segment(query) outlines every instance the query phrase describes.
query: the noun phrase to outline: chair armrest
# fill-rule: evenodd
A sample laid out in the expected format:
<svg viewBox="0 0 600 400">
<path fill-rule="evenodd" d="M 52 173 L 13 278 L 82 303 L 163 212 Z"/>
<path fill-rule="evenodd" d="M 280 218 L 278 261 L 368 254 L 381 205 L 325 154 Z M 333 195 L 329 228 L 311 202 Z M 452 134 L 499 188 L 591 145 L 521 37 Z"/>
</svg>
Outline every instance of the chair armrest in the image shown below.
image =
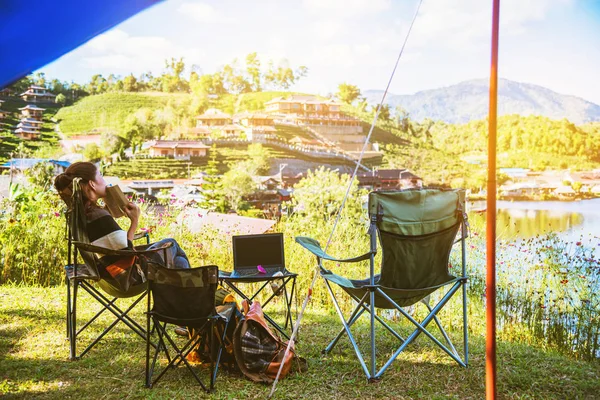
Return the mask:
<svg viewBox="0 0 600 400">
<path fill-rule="evenodd" d="M 147 243 L 149 244 L 150 240 L 149 232 L 147 231 L 139 231 L 141 232 L 137 232 L 134 234 L 133 241 L 136 241 L 145 238 Z"/>
<path fill-rule="evenodd" d="M 115 250 L 93 245 L 88 243 L 73 241 L 72 243 L 79 249 L 84 251 L 107 255 L 134 256 L 142 254 L 154 253 L 163 250 L 167 248 L 172 247 L 173 243 L 169 242 L 164 243 L 152 249 L 148 250 Z"/>
<path fill-rule="evenodd" d="M 371 252 L 368 252 L 362 255 L 356 257 L 344 259 L 339 259 L 329 255 L 325 253 L 321 246 L 319 242 L 314 239 L 307 237 L 303 237 L 299 236 L 295 238 L 296 242 L 319 258 L 337 262 L 352 263 L 361 261 L 369 259 L 375 253 Z"/>
</svg>

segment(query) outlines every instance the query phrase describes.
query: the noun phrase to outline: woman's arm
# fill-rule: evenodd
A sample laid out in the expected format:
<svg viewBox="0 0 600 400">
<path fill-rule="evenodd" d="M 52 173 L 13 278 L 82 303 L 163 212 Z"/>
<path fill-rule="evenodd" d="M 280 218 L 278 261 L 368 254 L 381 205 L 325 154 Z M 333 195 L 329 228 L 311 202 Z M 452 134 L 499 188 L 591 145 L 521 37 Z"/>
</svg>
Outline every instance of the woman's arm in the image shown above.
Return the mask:
<svg viewBox="0 0 600 400">
<path fill-rule="evenodd" d="M 139 221 L 139 217 L 141 212 L 140 208 L 134 203 L 130 202 L 123 211 L 124 211 L 127 216 L 131 222 L 130 226 L 127 232 L 127 239 L 133 243 L 134 236 L 137 230 Z"/>
</svg>

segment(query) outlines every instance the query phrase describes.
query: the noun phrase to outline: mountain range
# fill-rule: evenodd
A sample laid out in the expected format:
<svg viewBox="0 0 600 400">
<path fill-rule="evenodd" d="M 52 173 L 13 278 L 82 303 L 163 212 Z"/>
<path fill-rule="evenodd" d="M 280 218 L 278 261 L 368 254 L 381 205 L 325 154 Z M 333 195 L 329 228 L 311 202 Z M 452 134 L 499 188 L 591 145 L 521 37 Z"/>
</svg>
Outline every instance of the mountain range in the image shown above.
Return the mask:
<svg viewBox="0 0 600 400">
<path fill-rule="evenodd" d="M 426 118 L 445 121 L 451 123 L 464 123 L 472 120 L 485 118 L 488 114 L 489 90 L 489 81 L 485 79 L 476 79 L 441 88 L 421 91 L 411 95 L 397 95 L 388 93 L 386 100 L 392 110 L 399 105 L 407 111 L 412 119 L 420 121 Z M 554 119 L 560 119 L 565 118 L 577 124 L 595 121 L 600 121 L 600 106 L 575 96 L 560 94 L 542 86 L 503 79 L 499 79 L 498 90 L 498 114 L 542 115 Z M 362 93 L 370 104 L 379 104 L 383 90 L 368 90 Z"/>
</svg>

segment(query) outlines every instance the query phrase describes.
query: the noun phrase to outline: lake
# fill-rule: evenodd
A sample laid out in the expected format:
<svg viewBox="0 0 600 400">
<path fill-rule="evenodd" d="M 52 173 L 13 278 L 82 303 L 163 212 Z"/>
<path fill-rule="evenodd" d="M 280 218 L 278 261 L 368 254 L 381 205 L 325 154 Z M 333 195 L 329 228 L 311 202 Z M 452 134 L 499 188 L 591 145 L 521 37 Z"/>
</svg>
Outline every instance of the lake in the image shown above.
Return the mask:
<svg viewBox="0 0 600 400">
<path fill-rule="evenodd" d="M 583 234 L 584 238 L 600 237 L 600 198 L 596 199 L 567 202 L 557 201 L 497 201 L 497 237 L 501 239 L 522 238 L 524 239 L 551 232 L 558 233 L 564 240 L 572 240 L 579 239 Z M 478 209 L 486 207 L 484 201 L 473 202 L 473 208 Z"/>
</svg>

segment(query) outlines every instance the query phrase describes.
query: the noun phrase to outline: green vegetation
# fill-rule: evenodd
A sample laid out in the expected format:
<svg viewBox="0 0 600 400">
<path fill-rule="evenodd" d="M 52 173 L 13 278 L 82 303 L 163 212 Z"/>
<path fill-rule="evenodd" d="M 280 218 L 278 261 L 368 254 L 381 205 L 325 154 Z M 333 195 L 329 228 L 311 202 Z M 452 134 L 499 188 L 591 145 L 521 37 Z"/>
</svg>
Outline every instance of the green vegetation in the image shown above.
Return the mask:
<svg viewBox="0 0 600 400">
<path fill-rule="evenodd" d="M 100 389 L 107 398 L 186 397 L 198 394 L 198 388 L 184 371 L 173 372 L 151 391 L 142 388 L 145 345 L 121 325 L 79 362 L 67 362 L 68 346 L 64 334 L 64 287 L 54 286 L 62 282 L 65 259 L 64 222 L 57 196 L 42 189 L 47 183 L 48 174 L 37 171 L 39 189 L 14 193 L 2 205 L 4 212 L 0 218 L 0 257 L 2 261 L 0 296 L 0 350 L 5 356 L 0 359 L 0 393 L 24 397 L 95 397 Z M 539 243 L 524 242 L 521 247 L 512 247 L 508 241 L 499 254 L 498 293 L 498 392 L 507 398 L 593 398 L 600 389 L 598 360 L 584 361 L 599 345 L 598 308 L 598 263 L 593 254 L 580 243 L 564 243 L 550 236 Z M 485 322 L 483 296 L 485 258 L 483 254 L 483 220 L 471 215 L 472 236 L 469 240 L 469 298 L 470 362 L 468 368 L 459 368 L 439 349 L 426 340 L 420 339 L 399 356 L 385 375 L 383 384 L 368 385 L 346 339 L 342 340 L 331 355 L 324 357 L 319 352 L 340 328 L 323 285 L 317 285 L 301 329 L 298 351 L 309 360 L 309 371 L 280 382 L 277 398 L 351 398 L 395 396 L 407 398 L 482 398 L 484 391 L 485 351 Z M 342 201 L 348 177 L 320 169 L 298 185 L 294 207 L 303 211 L 283 219 L 275 229 L 284 233 L 287 266 L 298 273 L 299 297 L 303 298 L 312 278 L 314 259 L 307 251 L 298 250 L 293 238 L 298 235 L 312 236 L 325 243 L 333 225 L 332 215 Z M 231 269 L 230 236 L 209 228 L 193 235 L 177 213 L 170 210 L 159 212 L 146 208 L 139 226 L 150 228 L 153 238 L 173 237 L 182 245 L 194 265 L 217 264 L 226 270 Z M 361 204 L 362 191 L 354 189 L 348 201 L 329 250 L 332 254 L 349 256 L 360 254 L 368 248 Z M 222 371 L 214 398 L 264 398 L 270 387 L 253 384 L 238 375 Z M 440 315 L 453 339 L 461 340 L 460 302 L 456 297 Z M 367 262 L 344 266 L 344 274 L 354 278 L 363 278 L 368 268 Z M 91 316 L 98 307 L 84 295 L 78 311 L 82 317 Z M 376 349 L 384 355 L 395 349 L 391 336 L 384 334 Z M 357 326 L 359 342 L 368 337 L 367 324 L 358 322 Z M 515 280 L 515 271 L 527 266 L 528 280 Z M 537 248 L 543 256 L 539 265 L 528 258 Z M 412 328 L 404 322 L 392 321 L 406 334 Z M 87 336 L 100 331 L 102 324 L 93 324 Z M 519 254 L 518 263 L 509 265 L 513 251 Z M 134 311 L 135 318 L 144 319 L 142 307 Z M 353 306 L 348 298 L 340 304 L 346 310 Z M 457 251 L 451 258 L 452 269 L 457 266 Z M 579 301 L 573 296 L 576 289 L 580 294 Z M 417 307 L 414 311 L 417 318 L 422 311 Z M 587 275 L 582 277 L 581 268 L 587 269 Z M 328 268 L 340 269 L 332 263 Z"/>
<path fill-rule="evenodd" d="M 23 140 L 14 135 L 14 131 L 21 118 L 21 113 L 18 108 L 25 107 L 27 103 L 19 99 L 7 99 L 2 105 L 2 110 L 9 112 L 8 116 L 0 121 L 0 164 L 10 159 L 12 153 L 14 158 L 21 157 L 41 157 L 43 158 L 55 156 L 60 150 L 58 143 L 59 138 L 54 129 L 54 124 L 52 120 L 58 110 L 58 106 L 46 104 L 39 105 L 46 110 L 43 113 L 43 122 L 40 132 L 41 132 L 39 140 Z"/>
<path fill-rule="evenodd" d="M 537 116 L 526 116 L 511 115 L 498 118 L 498 161 L 500 167 L 523 167 L 537 170 L 567 168 L 578 170 L 591 169 L 598 166 L 600 162 L 600 143 L 598 139 L 598 127 L 594 133 L 593 125 L 579 127 L 566 120 L 552 120 L 548 118 Z M 479 154 L 484 156 L 487 150 L 487 122 L 483 120 L 469 122 L 465 124 L 447 124 L 439 122 L 431 127 L 432 144 L 436 147 L 458 156 Z"/>
<path fill-rule="evenodd" d="M 66 135 L 97 133 L 106 130 L 119 131 L 128 116 L 144 108 L 154 110 L 162 109 L 169 104 L 176 107 L 190 101 L 190 96 L 185 94 L 141 93 L 108 93 L 100 95 L 85 97 L 73 105 L 60 109 L 56 116 L 62 133 Z"/>
<path fill-rule="evenodd" d="M 121 324 L 84 358 L 76 362 L 68 361 L 68 342 L 65 337 L 64 313 L 65 287 L 40 288 L 6 285 L 0 287 L 0 352 L 4 355 L 0 360 L 0 394 L 10 398 L 97 398 L 100 394 L 107 399 L 194 398 L 202 395 L 198 386 L 183 366 L 168 373 L 154 389 L 143 389 L 145 344 Z M 341 399 L 374 398 L 480 399 L 485 397 L 485 347 L 483 310 L 473 306 L 471 313 L 470 361 L 468 369 L 459 367 L 421 337 L 391 365 L 380 384 L 367 384 L 347 339 L 343 339 L 329 356 L 323 357 L 319 352 L 339 330 L 339 324 L 331 309 L 309 306 L 300 333 L 298 352 L 308 360 L 309 372 L 290 376 L 279 383 L 274 399 Z M 505 399 L 576 399 L 595 398 L 600 388 L 600 365 L 596 362 L 575 360 L 552 351 L 500 339 L 498 343 L 498 391 Z M 270 391 L 270 386 L 253 383 L 238 375 L 219 370 L 215 394 L 206 397 L 217 399 L 245 398 L 250 399 L 265 399 Z M 83 318 L 89 318 L 97 307 L 88 297 L 82 295 L 78 313 Z M 395 343 L 386 335 L 377 350 L 386 354 L 392 351 Z M 358 338 L 365 339 L 369 336 L 366 324 L 359 324 Z M 142 306 L 134 309 L 134 317 L 143 322 Z M 92 334 L 100 332 L 101 322 L 90 326 Z M 409 327 L 401 324 L 401 331 L 408 332 Z M 206 371 L 200 367 L 201 377 L 206 376 Z M 108 316 L 102 316 L 100 321 L 107 321 Z M 316 292 L 323 292 L 324 288 L 319 286 Z M 450 331 L 455 339 L 458 333 Z"/>
</svg>

